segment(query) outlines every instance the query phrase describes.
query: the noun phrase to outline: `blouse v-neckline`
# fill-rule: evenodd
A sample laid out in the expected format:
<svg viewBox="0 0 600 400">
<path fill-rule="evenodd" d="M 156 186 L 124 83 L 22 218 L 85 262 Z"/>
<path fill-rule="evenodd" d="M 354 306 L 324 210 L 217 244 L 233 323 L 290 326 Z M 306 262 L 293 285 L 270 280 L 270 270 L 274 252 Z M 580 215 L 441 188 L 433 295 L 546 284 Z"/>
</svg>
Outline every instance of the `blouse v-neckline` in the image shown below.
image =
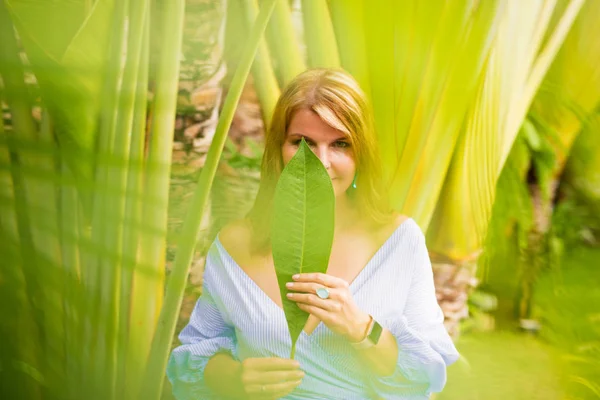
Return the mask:
<svg viewBox="0 0 600 400">
<path fill-rule="evenodd" d="M 222 244 L 219 237 L 220 233 L 218 233 L 214 241 L 217 245 L 220 253 L 224 254 L 227 259 L 236 267 L 243 279 L 249 281 L 250 285 L 260 292 L 262 296 L 266 297 L 271 304 L 283 313 L 284 313 L 283 308 L 276 303 L 237 262 L 229 253 Z M 349 285 L 350 292 L 354 294 L 354 289 L 359 282 L 370 268 L 381 252 L 385 249 L 408 222 L 412 218 L 408 218 L 402 222 L 383 243 L 371 257 Z"/>
</svg>

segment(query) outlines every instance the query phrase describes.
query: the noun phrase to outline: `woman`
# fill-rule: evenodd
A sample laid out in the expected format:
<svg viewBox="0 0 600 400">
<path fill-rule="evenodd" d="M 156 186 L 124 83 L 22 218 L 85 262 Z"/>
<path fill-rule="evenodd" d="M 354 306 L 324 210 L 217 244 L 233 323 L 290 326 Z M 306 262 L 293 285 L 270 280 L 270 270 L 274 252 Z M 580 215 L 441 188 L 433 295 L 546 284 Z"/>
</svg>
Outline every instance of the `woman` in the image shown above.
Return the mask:
<svg viewBox="0 0 600 400">
<path fill-rule="evenodd" d="M 423 234 L 414 220 L 391 212 L 382 182 L 372 118 L 364 94 L 350 75 L 340 70 L 314 69 L 302 73 L 289 84 L 278 101 L 266 139 L 259 191 L 253 208 L 245 219 L 229 224 L 217 236 L 206 259 L 203 290 L 188 324 L 178 336 L 183 344 L 174 350 L 169 363 L 168 375 L 177 399 L 239 398 L 266 399 L 425 399 L 445 386 L 446 367 L 458 358 L 458 354 L 443 325 L 443 314 L 436 300 L 432 272 Z M 271 253 L 269 231 L 274 190 L 283 167 L 294 155 L 303 137 L 331 176 L 336 200 L 334 239 L 327 274 L 301 274 L 288 284 L 290 298 L 311 315 L 297 343 L 295 360 L 288 359 L 291 346 Z"/>
</svg>

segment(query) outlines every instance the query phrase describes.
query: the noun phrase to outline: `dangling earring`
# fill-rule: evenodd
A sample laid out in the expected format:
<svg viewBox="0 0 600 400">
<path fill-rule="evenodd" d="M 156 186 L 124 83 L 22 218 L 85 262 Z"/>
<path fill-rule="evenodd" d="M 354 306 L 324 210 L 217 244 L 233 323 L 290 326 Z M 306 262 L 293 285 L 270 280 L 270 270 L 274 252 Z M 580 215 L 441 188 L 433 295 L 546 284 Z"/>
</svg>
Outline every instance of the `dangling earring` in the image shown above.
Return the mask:
<svg viewBox="0 0 600 400">
<path fill-rule="evenodd" d="M 352 184 L 352 188 L 355 189 L 357 188 L 356 181 L 357 177 L 357 173 L 356 173 L 353 180 Z"/>
</svg>

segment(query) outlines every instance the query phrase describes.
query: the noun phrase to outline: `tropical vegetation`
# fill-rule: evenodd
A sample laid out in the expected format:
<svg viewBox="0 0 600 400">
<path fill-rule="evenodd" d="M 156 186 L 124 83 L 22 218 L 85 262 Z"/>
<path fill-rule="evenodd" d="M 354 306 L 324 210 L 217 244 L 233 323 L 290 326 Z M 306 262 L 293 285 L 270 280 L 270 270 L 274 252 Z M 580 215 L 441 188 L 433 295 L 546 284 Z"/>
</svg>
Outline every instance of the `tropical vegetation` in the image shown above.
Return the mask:
<svg viewBox="0 0 600 400">
<path fill-rule="evenodd" d="M 0 97 L 4 111 L 0 126 L 0 221 L 2 265 L 0 272 L 0 383 L 10 398 L 159 398 L 164 371 L 202 224 L 207 217 L 213 180 L 231 146 L 226 137 L 243 90 L 251 84 L 256 92 L 265 129 L 282 86 L 307 67 L 337 67 L 347 69 L 360 82 L 372 103 L 384 170 L 394 208 L 414 218 L 427 235 L 440 300 L 450 332 L 457 336 L 470 296 L 472 307 L 493 308 L 485 295 L 472 291 L 478 283 L 511 268 L 515 275 L 512 317 L 524 326 L 541 315 L 535 304 L 537 283 L 575 238 L 594 243 L 599 234 L 600 168 L 598 133 L 600 94 L 599 2 L 592 0 L 393 1 L 331 0 L 229 0 L 214 6 L 224 18 L 220 45 L 229 71 L 219 85 L 226 88 L 226 96 L 215 108 L 218 120 L 180 232 L 173 238 L 175 255 L 167 279 L 169 196 L 176 114 L 181 111 L 180 79 L 194 69 L 184 68 L 196 49 L 184 46 L 186 6 L 199 1 L 89 0 L 42 2 L 0 0 Z M 589 338 L 586 353 L 572 356 L 584 364 L 594 359 L 597 343 Z M 496 256 L 511 245 L 517 256 L 512 267 Z M 256 169 L 254 161 L 237 155 L 226 162 Z M 600 393 L 591 376 L 578 378 L 590 393 Z M 214 200 L 210 212 L 219 212 Z"/>
</svg>

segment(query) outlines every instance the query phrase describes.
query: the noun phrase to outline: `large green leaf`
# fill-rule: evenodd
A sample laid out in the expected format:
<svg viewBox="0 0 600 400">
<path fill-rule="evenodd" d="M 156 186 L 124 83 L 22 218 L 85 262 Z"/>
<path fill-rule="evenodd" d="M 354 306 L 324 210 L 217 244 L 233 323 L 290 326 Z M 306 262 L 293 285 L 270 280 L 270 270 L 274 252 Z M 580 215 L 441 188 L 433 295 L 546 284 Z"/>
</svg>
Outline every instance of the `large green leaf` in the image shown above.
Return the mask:
<svg viewBox="0 0 600 400">
<path fill-rule="evenodd" d="M 583 122 L 590 114 L 600 101 L 600 43 L 597 39 L 600 34 L 600 26 L 597 22 L 600 14 L 600 1 L 588 1 L 583 4 L 564 41 L 540 85 L 531 106 L 531 111 L 536 113 L 539 120 L 543 120 L 550 130 L 543 129 L 548 132 L 554 131 L 559 135 L 551 140 L 557 156 L 557 161 L 554 173 L 556 178 L 564 166 L 571 147 L 582 128 Z M 565 7 L 570 4 L 564 1 L 558 3 L 557 7 Z"/>
<path fill-rule="evenodd" d="M 280 91 L 272 64 L 271 65 L 269 50 L 264 39 L 261 37 L 252 67 L 252 72 L 254 80 L 257 84 L 255 87 L 260 102 L 264 125 L 268 128 L 275 106 L 280 95 Z M 239 6 L 241 12 L 245 15 L 246 27 L 246 32 L 250 31 L 257 18 L 259 10 L 257 0 L 246 0 L 239 2 Z"/>
<path fill-rule="evenodd" d="M 600 217 L 600 150 L 600 112 L 597 112 L 589 117 L 581 132 L 578 134 L 569 155 L 569 159 L 565 169 L 565 173 L 561 179 L 574 189 L 578 199 L 582 200 L 585 205 L 596 211 L 595 215 Z"/>
<path fill-rule="evenodd" d="M 100 0 L 92 2 L 88 0 L 58 0 L 52 1 L 6 0 L 6 4 L 17 30 L 40 87 L 44 101 L 54 121 L 55 133 L 74 172 L 79 176 L 91 178 L 92 173 L 91 156 L 93 149 L 102 89 L 107 63 L 116 69 L 119 60 L 107 60 L 111 26 L 114 10 L 114 0 Z"/>
<path fill-rule="evenodd" d="M 412 209 L 428 211 L 420 214 L 430 219 L 425 220 L 428 231 L 427 238 L 431 250 L 457 260 L 467 260 L 475 257 L 479 254 L 486 232 L 496 194 L 496 185 L 501 168 L 504 162 L 504 150 L 512 148 L 517 133 L 514 129 L 520 127 L 531 100 L 528 87 L 533 82 L 548 69 L 550 61 L 540 54 L 555 54 L 566 29 L 573 21 L 575 12 L 582 3 L 577 0 L 569 1 L 569 13 L 564 12 L 556 29 L 552 32 L 548 31 L 548 21 L 554 9 L 551 3 L 529 3 L 525 5 L 516 0 L 503 3 L 497 14 L 500 18 L 497 33 L 477 87 L 477 92 L 467 111 L 462 134 L 459 138 L 441 192 L 445 194 L 435 205 L 434 214 L 430 213 L 432 203 L 424 199 Z M 553 38 L 540 50 L 539 43 L 545 31 Z M 534 37 L 525 47 L 521 42 L 522 37 Z M 427 169 L 433 169 L 436 164 L 427 163 Z"/>
<path fill-rule="evenodd" d="M 362 0 L 331 0 L 329 4 L 331 12 L 331 17 L 340 58 L 341 67 L 347 71 L 359 82 L 360 86 L 370 99 L 371 94 L 369 68 L 367 53 L 367 38 L 365 35 L 365 8 Z"/>
<path fill-rule="evenodd" d="M 289 3 L 285 1 L 277 1 L 276 5 L 268 25 L 266 38 L 268 42 L 270 53 L 278 70 L 278 76 L 280 85 L 282 86 L 288 83 L 297 75 L 306 69 L 306 67 L 296 34 L 292 20 L 292 16 Z M 261 6 L 266 0 L 260 0 Z"/>
<path fill-rule="evenodd" d="M 385 169 L 391 173 L 390 194 L 393 207 L 411 216 L 426 230 L 440 193 L 455 148 L 461 134 L 461 127 L 470 104 L 474 101 L 478 82 L 499 22 L 498 12 L 503 6 L 503 2 L 496 1 L 476 2 L 454 2 L 434 1 L 422 7 L 422 2 L 414 2 L 412 14 L 406 15 L 399 10 L 398 22 L 395 28 L 397 37 L 394 76 L 395 90 L 392 136 L 377 127 L 382 149 L 391 149 L 382 152 Z"/>
<path fill-rule="evenodd" d="M 302 0 L 302 13 L 303 17 L 305 41 L 307 50 L 308 61 L 309 67 L 335 68 L 340 66 L 340 60 L 334 31 L 327 2 L 324 1 Z"/>
<path fill-rule="evenodd" d="M 300 309 L 295 302 L 288 300 L 286 296 L 287 290 L 285 284 L 292 281 L 293 274 L 303 273 L 326 272 L 332 247 L 334 227 L 335 198 L 331 180 L 321 162 L 309 148 L 303 138 L 299 148 L 295 155 L 286 166 L 280 177 L 275 191 L 272 230 L 272 252 L 284 310 L 292 342 L 291 358 L 294 358 L 296 343 L 308 318 L 309 314 Z"/>
</svg>

